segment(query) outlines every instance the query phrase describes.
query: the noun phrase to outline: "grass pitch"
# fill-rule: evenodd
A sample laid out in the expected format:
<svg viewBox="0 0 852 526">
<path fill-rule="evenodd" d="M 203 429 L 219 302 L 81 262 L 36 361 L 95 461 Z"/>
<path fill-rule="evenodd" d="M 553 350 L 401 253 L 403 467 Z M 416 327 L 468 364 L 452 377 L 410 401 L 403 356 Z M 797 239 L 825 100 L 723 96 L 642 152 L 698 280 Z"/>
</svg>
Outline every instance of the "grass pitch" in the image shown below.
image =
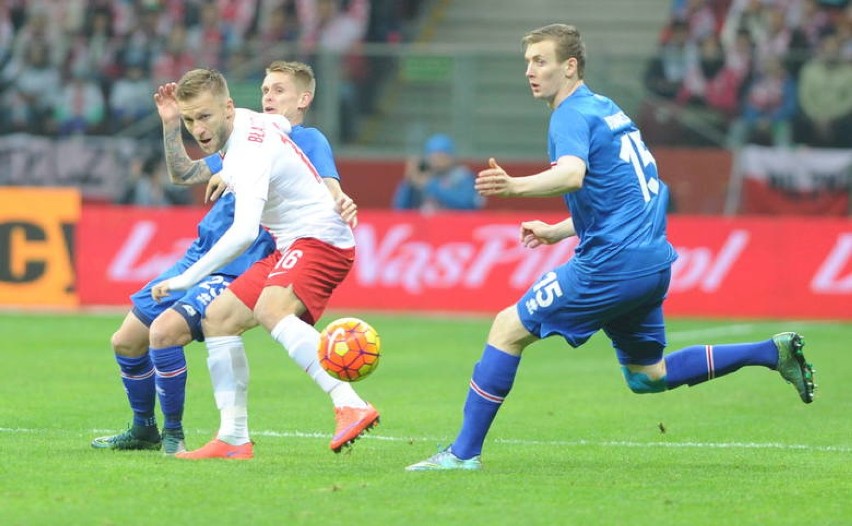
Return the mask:
<svg viewBox="0 0 852 526">
<path fill-rule="evenodd" d="M 852 388 L 848 350 L 852 337 L 849 323 L 717 321 L 669 321 L 670 350 L 694 344 L 758 340 L 784 330 L 799 330 L 806 338 L 806 355 L 816 366 L 817 400 L 811 405 L 802 404 L 793 388 L 768 369 L 750 368 L 709 383 L 656 395 L 634 395 L 626 388 L 608 341 L 599 335 L 576 351 L 554 338 L 528 348 L 512 392 L 493 426 L 483 454 L 484 471 L 466 473 L 407 473 L 402 468 L 429 455 L 456 436 L 471 368 L 480 355 L 490 319 L 360 314 L 382 334 L 383 354 L 379 369 L 355 388 L 382 411 L 382 425 L 339 456 L 327 449 L 334 423 L 331 403 L 260 328 L 245 335 L 251 364 L 250 417 L 256 457 L 251 461 L 179 461 L 155 452 L 116 452 L 90 449 L 89 441 L 95 436 L 122 430 L 131 418 L 108 341 L 124 314 L 51 315 L 2 313 L 1 320 L 3 377 L 0 388 L 0 520 L 4 525 L 297 524 L 316 525 L 573 524 L 690 525 L 852 524 Z M 210 439 L 219 425 L 201 343 L 186 348 L 190 371 L 185 422 L 190 449 Z"/>
</svg>

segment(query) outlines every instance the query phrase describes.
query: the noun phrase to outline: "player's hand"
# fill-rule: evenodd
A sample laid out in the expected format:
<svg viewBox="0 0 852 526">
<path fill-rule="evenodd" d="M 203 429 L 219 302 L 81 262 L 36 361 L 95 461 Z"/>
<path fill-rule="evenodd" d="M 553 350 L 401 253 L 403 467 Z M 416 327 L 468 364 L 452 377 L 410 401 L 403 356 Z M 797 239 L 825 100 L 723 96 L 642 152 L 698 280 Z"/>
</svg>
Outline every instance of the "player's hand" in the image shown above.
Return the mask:
<svg viewBox="0 0 852 526">
<path fill-rule="evenodd" d="M 222 195 L 227 188 L 227 186 L 218 174 L 212 176 L 207 185 L 205 192 L 204 203 L 215 201 Z"/>
<path fill-rule="evenodd" d="M 563 238 L 556 230 L 553 225 L 545 223 L 539 220 L 522 222 L 520 228 L 520 241 L 522 245 L 528 248 L 536 248 L 542 245 L 550 245 L 562 240 Z"/>
<path fill-rule="evenodd" d="M 154 94 L 154 99 L 160 117 L 165 124 L 173 124 L 180 121 L 180 113 L 175 94 L 177 87 L 177 83 L 171 82 L 159 86 Z"/>
<path fill-rule="evenodd" d="M 479 172 L 475 181 L 475 188 L 480 195 L 488 197 L 493 196 L 508 197 L 512 195 L 512 178 L 506 173 L 504 169 L 497 164 L 495 158 L 489 158 L 488 165 L 490 167 Z"/>
<path fill-rule="evenodd" d="M 158 303 L 169 295 L 170 292 L 169 281 L 165 280 L 153 286 L 151 292 L 152 298 Z"/>
<path fill-rule="evenodd" d="M 336 199 L 336 209 L 346 223 L 350 225 L 350 227 L 354 229 L 358 224 L 357 213 L 357 205 L 349 196 L 341 192 Z"/>
</svg>

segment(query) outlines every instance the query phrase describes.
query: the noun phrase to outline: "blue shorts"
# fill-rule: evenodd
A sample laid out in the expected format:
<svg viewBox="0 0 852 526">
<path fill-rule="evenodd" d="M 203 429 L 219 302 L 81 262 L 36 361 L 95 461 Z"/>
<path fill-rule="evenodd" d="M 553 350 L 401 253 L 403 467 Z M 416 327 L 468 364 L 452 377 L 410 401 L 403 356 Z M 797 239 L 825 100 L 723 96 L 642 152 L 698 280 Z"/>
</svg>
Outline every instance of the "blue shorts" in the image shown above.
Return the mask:
<svg viewBox="0 0 852 526">
<path fill-rule="evenodd" d="M 517 304 L 518 313 L 524 328 L 541 339 L 558 333 L 573 347 L 580 346 L 599 330 L 603 329 L 612 342 L 620 364 L 651 365 L 661 360 L 666 343 L 662 304 L 667 292 L 671 275 L 670 268 L 643 277 L 612 281 L 597 280 L 587 275 L 578 273 L 570 261 L 544 275 L 524 294 Z"/>
<path fill-rule="evenodd" d="M 181 274 L 190 264 L 181 260 L 131 296 L 133 314 L 149 328 L 155 318 L 168 309 L 172 308 L 185 318 L 189 327 L 193 340 L 204 341 L 201 322 L 208 306 L 233 280 L 235 276 L 215 274 L 209 276 L 193 287 L 185 291 L 173 291 L 158 303 L 151 297 L 151 290 L 155 284 L 174 276 Z"/>
</svg>

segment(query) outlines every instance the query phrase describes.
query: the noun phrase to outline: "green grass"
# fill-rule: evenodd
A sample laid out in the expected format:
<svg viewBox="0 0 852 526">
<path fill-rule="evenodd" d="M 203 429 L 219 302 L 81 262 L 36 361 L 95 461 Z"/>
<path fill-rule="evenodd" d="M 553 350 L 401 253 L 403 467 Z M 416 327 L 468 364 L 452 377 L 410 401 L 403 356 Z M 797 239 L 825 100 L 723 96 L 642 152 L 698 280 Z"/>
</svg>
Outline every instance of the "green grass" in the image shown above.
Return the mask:
<svg viewBox="0 0 852 526">
<path fill-rule="evenodd" d="M 456 436 L 471 368 L 479 356 L 490 321 L 482 318 L 448 318 L 363 314 L 383 335 L 383 360 L 375 375 L 354 386 L 382 411 L 382 425 L 348 452 L 336 456 L 327 449 L 334 419 L 329 401 L 260 328 L 246 335 L 252 371 L 250 414 L 256 457 L 253 461 L 179 461 L 155 452 L 116 452 L 90 449 L 91 437 L 123 429 L 130 415 L 108 341 L 123 315 L 37 315 L 2 313 L 2 379 L 0 390 L 0 520 L 4 525 L 63 524 L 99 525 L 166 524 L 307 524 L 311 525 L 576 524 L 687 525 L 852 524 L 852 386 L 848 353 L 852 324 L 672 320 L 668 326 L 671 350 L 691 344 L 758 340 L 791 327 L 805 334 L 807 355 L 817 368 L 818 397 L 812 405 L 801 404 L 794 389 L 766 368 L 749 368 L 707 384 L 657 395 L 635 396 L 625 386 L 608 341 L 599 335 L 576 351 L 553 338 L 528 349 L 514 389 L 493 426 L 483 454 L 485 470 L 471 473 L 406 473 L 402 468 L 427 456 Z M 187 350 L 190 371 L 185 422 L 189 447 L 201 446 L 219 426 L 205 363 L 205 346 L 193 343 Z"/>
</svg>

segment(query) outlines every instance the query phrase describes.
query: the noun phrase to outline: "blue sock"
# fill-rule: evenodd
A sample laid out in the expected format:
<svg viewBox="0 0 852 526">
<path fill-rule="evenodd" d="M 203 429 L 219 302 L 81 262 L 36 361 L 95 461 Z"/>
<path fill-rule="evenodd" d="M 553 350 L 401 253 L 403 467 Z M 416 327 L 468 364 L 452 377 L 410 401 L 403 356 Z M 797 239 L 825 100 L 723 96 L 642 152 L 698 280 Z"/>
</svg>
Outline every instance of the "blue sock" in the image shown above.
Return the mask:
<svg viewBox="0 0 852 526">
<path fill-rule="evenodd" d="M 122 380 L 133 414 L 133 425 L 147 427 L 156 426 L 155 407 L 156 402 L 154 372 L 153 364 L 148 354 L 133 358 L 115 354 L 116 360 L 120 368 Z"/>
<path fill-rule="evenodd" d="M 692 386 L 735 371 L 744 366 L 757 365 L 775 369 L 778 361 L 778 351 L 772 339 L 763 342 L 738 344 L 695 346 L 685 348 L 665 356 L 665 360 L 667 373 L 666 378 L 668 388 L 672 389 L 685 384 Z"/>
<path fill-rule="evenodd" d="M 487 433 L 500 407 L 511 389 L 520 361 L 520 357 L 508 354 L 490 345 L 486 345 L 480 361 L 475 365 L 463 411 L 464 416 L 461 431 L 451 446 L 452 453 L 462 459 L 468 459 L 480 454 Z"/>
<path fill-rule="evenodd" d="M 182 425 L 182 416 L 184 408 L 187 373 L 187 368 L 183 346 L 173 346 L 160 349 L 149 348 L 149 352 L 155 365 L 157 393 L 160 401 L 160 406 L 165 418 L 164 429 L 179 429 Z"/>
</svg>

